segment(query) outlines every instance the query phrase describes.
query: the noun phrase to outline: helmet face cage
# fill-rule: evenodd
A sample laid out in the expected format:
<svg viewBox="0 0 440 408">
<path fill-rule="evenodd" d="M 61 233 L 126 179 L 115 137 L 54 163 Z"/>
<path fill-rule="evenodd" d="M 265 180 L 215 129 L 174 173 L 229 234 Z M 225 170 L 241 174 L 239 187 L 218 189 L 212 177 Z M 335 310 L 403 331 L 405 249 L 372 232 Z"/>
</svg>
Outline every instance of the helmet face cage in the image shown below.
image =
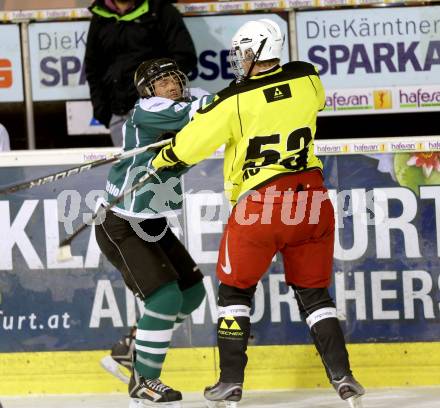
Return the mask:
<svg viewBox="0 0 440 408">
<path fill-rule="evenodd" d="M 245 50 L 246 57 L 245 55 L 244 57 L 242 51 L 239 46 L 231 47 L 229 54 L 229 61 L 231 65 L 232 70 L 236 78 L 240 81 L 244 79 L 247 73 L 245 72 L 244 63 L 246 61 L 252 61 L 254 54 L 251 48 Z"/>
<path fill-rule="evenodd" d="M 187 100 L 190 99 L 189 83 L 188 79 L 184 73 L 179 70 L 169 70 L 171 71 L 164 72 L 157 75 L 146 82 L 145 86 L 148 96 L 152 97 L 153 96 L 157 96 L 155 90 L 154 83 L 160 80 L 169 78 L 176 82 L 179 86 L 181 91 L 181 96 L 179 99 Z"/>
<path fill-rule="evenodd" d="M 190 100 L 189 82 L 187 76 L 181 71 L 173 60 L 163 58 L 165 59 L 152 60 L 141 64 L 136 71 L 134 81 L 138 92 L 141 97 L 147 98 L 156 96 L 156 93 L 154 85 L 155 82 L 163 79 L 170 78 L 179 85 L 181 92 L 180 100 Z"/>
</svg>

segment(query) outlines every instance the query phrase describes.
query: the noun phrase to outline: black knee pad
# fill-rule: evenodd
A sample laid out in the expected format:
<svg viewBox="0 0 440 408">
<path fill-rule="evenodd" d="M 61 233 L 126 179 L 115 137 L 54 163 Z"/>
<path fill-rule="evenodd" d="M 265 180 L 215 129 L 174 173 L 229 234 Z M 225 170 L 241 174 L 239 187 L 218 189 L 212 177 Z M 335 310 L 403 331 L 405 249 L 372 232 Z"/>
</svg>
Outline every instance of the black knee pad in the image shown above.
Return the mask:
<svg viewBox="0 0 440 408">
<path fill-rule="evenodd" d="M 305 320 L 308 316 L 314 312 L 319 309 L 328 308 L 335 308 L 335 305 L 329 293 L 327 288 L 303 288 L 292 285 L 291 286 L 294 290 L 296 298 L 302 319 Z"/>
<path fill-rule="evenodd" d="M 252 300 L 256 290 L 256 285 L 246 289 L 243 289 L 226 285 L 221 283 L 219 287 L 218 296 L 218 306 L 224 307 L 234 305 L 244 305 L 250 307 L 252 304 Z"/>
</svg>

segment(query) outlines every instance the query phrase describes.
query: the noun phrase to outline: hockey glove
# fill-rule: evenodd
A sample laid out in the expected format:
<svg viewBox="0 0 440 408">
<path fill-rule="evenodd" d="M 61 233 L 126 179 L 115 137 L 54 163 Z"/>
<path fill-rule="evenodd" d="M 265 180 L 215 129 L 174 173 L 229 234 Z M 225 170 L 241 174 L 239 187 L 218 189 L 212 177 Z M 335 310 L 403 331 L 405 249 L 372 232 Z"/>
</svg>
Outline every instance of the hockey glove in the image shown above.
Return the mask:
<svg viewBox="0 0 440 408">
<path fill-rule="evenodd" d="M 156 157 L 152 161 L 150 165 L 156 169 L 164 168 L 168 171 L 172 171 L 177 178 L 189 170 L 193 166 L 188 166 L 177 158 L 172 149 L 172 145 L 170 144 L 161 149 L 158 153 Z"/>
<path fill-rule="evenodd" d="M 159 142 L 168 140 L 169 138 L 171 144 L 171 139 L 175 138 L 176 132 L 172 131 L 167 131 L 161 134 L 157 137 L 155 142 Z M 151 151 L 152 151 L 156 154 L 158 154 L 162 148 L 169 146 L 167 145 L 161 145 L 163 146 L 159 146 L 156 148 L 152 148 Z"/>
<path fill-rule="evenodd" d="M 158 152 L 156 156 L 152 161 L 152 166 L 157 169 L 165 167 L 171 167 L 175 165 L 180 163 L 179 159 L 176 156 L 173 151 L 172 146 L 173 145 L 169 144 L 164 147 Z"/>
</svg>

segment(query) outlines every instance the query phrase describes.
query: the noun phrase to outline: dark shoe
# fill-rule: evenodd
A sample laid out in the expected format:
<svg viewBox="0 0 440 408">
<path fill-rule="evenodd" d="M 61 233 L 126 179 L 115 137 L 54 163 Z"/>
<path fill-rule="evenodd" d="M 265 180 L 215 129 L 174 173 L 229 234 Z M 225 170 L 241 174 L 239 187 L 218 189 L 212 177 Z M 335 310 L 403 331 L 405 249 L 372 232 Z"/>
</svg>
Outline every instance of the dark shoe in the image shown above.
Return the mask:
<svg viewBox="0 0 440 408">
<path fill-rule="evenodd" d="M 144 378 L 137 373 L 135 369 L 130 379 L 128 390 L 131 398 L 129 408 L 137 408 L 155 406 L 160 406 L 176 408 L 181 408 L 180 400 L 181 402 L 182 396 L 181 392 L 173 389 L 164 384 L 158 379 L 148 379 Z"/>
</svg>

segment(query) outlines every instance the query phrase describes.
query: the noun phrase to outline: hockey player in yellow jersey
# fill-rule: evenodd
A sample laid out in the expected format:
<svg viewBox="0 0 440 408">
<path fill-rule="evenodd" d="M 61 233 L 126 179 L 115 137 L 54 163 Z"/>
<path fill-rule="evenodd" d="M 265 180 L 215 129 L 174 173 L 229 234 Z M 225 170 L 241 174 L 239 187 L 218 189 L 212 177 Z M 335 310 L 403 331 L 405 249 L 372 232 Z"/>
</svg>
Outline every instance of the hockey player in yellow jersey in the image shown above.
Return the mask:
<svg viewBox="0 0 440 408">
<path fill-rule="evenodd" d="M 257 283 L 267 270 L 276 252 L 282 253 L 286 283 L 293 288 L 302 317 L 307 323 L 329 379 L 341 398 L 349 403 L 351 407 L 361 407 L 362 386 L 352 376 L 343 333 L 336 315 L 336 309 L 328 291 L 331 280 L 334 236 L 334 211 L 323 184 L 322 163 L 314 154 L 314 140 L 317 114 L 325 106 L 325 93 L 318 74 L 312 64 L 298 61 L 279 66 L 284 39 L 278 25 L 271 20 L 262 19 L 245 23 L 233 37 L 230 62 L 238 80 L 216 95 L 212 103 L 199 110 L 190 123 L 178 133 L 171 144 L 161 150 L 152 163 L 154 170 L 178 164 L 193 165 L 208 157 L 221 145 L 225 145 L 224 172 L 225 192 L 233 207 L 222 238 L 217 267 L 217 276 L 219 280 L 217 337 L 220 357 L 220 378 L 218 383 L 204 390 L 209 407 L 215 407 L 224 400 L 229 408 L 241 400 L 245 368 L 247 361 L 246 351 L 250 328 L 250 310 Z M 297 217 L 302 202 L 303 208 L 302 220 Z"/>
</svg>

